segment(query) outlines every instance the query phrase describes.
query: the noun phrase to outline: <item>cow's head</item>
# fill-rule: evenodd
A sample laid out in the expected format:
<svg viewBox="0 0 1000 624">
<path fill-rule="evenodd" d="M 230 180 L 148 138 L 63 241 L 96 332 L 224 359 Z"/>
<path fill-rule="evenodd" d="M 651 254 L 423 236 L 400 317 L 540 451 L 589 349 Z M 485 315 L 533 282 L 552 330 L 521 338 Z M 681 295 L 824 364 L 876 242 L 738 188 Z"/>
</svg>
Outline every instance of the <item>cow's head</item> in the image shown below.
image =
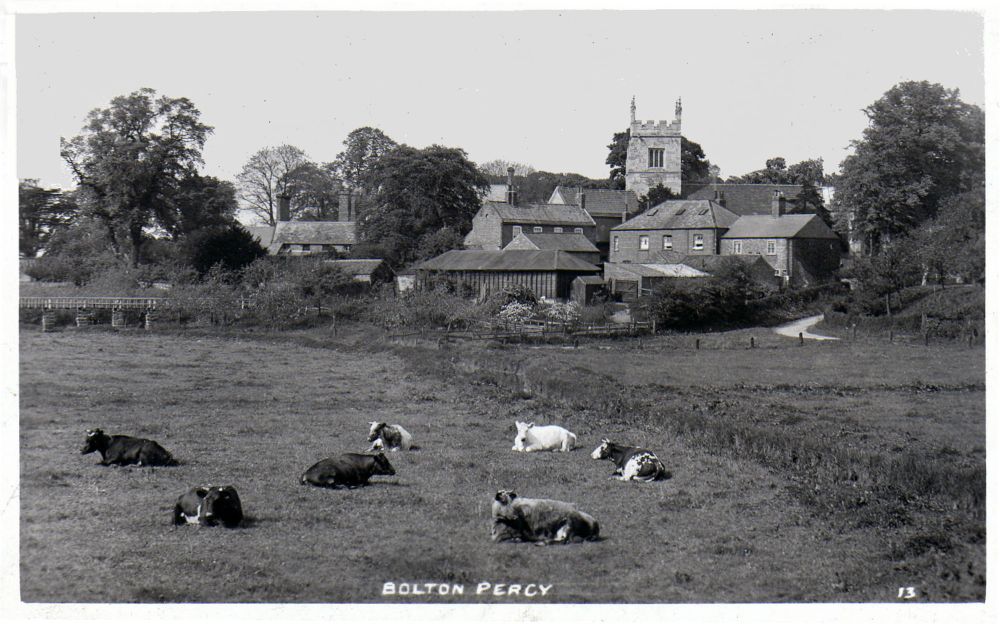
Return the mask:
<svg viewBox="0 0 1000 624">
<path fill-rule="evenodd" d="M 381 452 L 373 456 L 375 468 L 372 474 L 387 475 L 391 476 L 396 474 L 394 469 L 384 454 Z"/>
<path fill-rule="evenodd" d="M 610 449 L 611 443 L 608 438 L 603 438 L 601 443 L 591 454 L 592 459 L 607 459 L 610 455 Z"/>
<path fill-rule="evenodd" d="M 514 443 L 514 448 L 523 448 L 529 431 L 536 424 L 515 421 L 515 425 L 517 429 L 517 432 Z"/>
<path fill-rule="evenodd" d="M 108 437 L 103 431 L 103 429 L 95 429 L 87 430 L 85 442 L 81 449 L 81 454 L 88 454 L 106 448 Z"/>
<path fill-rule="evenodd" d="M 387 426 L 385 422 L 372 421 L 369 422 L 370 428 L 368 439 L 369 442 L 372 442 L 379 438 L 382 430 Z"/>
<path fill-rule="evenodd" d="M 235 488 L 231 486 L 223 486 L 219 487 L 210 487 L 206 493 L 202 504 L 206 520 L 211 521 L 220 521 L 226 524 L 237 522 L 242 518 L 242 512 L 241 501 Z"/>
<path fill-rule="evenodd" d="M 517 494 L 512 490 L 499 490 L 495 496 L 495 501 L 503 505 L 508 505 L 512 503 L 515 498 L 517 498 Z"/>
</svg>

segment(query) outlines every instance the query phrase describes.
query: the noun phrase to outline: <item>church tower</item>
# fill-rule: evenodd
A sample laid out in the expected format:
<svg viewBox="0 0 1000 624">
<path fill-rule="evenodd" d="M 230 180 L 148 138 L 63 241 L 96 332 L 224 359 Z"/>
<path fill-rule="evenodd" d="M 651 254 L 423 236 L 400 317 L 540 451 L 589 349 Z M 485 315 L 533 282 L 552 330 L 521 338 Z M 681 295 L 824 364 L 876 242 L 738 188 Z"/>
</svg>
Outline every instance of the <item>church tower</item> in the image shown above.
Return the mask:
<svg viewBox="0 0 1000 624">
<path fill-rule="evenodd" d="M 673 121 L 637 121 L 635 115 L 635 99 L 633 96 L 631 106 L 630 138 L 627 151 L 626 168 L 626 189 L 634 191 L 640 197 L 647 194 L 650 188 L 662 183 L 677 195 L 681 194 L 681 101 L 678 97 L 675 108 L 675 117 Z"/>
</svg>

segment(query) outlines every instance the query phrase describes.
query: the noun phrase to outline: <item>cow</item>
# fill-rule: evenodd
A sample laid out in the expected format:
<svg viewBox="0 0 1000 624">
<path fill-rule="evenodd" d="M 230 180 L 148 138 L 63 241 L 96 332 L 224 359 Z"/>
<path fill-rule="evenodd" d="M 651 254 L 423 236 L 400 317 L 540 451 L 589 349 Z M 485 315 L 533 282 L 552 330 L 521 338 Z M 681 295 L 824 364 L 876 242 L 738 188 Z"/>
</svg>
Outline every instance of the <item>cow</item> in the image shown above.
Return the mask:
<svg viewBox="0 0 1000 624">
<path fill-rule="evenodd" d="M 241 526 L 243 519 L 243 513 L 240 499 L 234 487 L 230 486 L 201 486 L 193 488 L 178 498 L 174 510 L 174 525 L 193 524 L 199 524 L 203 526 L 216 526 L 221 525 L 228 528 L 235 528 Z"/>
<path fill-rule="evenodd" d="M 512 450 L 525 452 L 544 451 L 554 451 L 567 452 L 572 450 L 576 445 L 576 435 L 565 429 L 556 425 L 538 426 L 533 423 L 527 423 L 515 421 L 517 432 Z"/>
<path fill-rule="evenodd" d="M 377 450 L 381 451 L 387 448 L 389 451 L 408 450 L 412 447 L 412 435 L 401 426 L 397 424 L 390 425 L 384 422 L 373 421 L 369 423 L 370 427 L 368 441 L 372 443 L 368 450 L 369 452 Z"/>
<path fill-rule="evenodd" d="M 613 462 L 617 467 L 610 478 L 617 479 L 623 481 L 633 480 L 647 482 L 671 477 L 670 473 L 653 452 L 643 448 L 626 446 L 613 443 L 605 437 L 600 444 L 591 454 L 592 459 L 607 459 Z"/>
<path fill-rule="evenodd" d="M 81 449 L 81 454 L 88 454 L 96 451 L 100 452 L 102 459 L 100 465 L 124 465 L 135 464 L 139 466 L 175 466 L 178 462 L 164 448 L 154 441 L 135 437 L 120 435 L 109 436 L 99 429 L 87 430 L 85 443 Z"/>
<path fill-rule="evenodd" d="M 491 534 L 493 541 L 500 542 L 534 542 L 540 545 L 578 541 L 593 541 L 599 539 L 599 525 L 593 517 L 576 509 L 574 505 L 557 500 L 520 498 L 513 490 L 500 490 L 496 494 L 492 503 L 493 524 Z"/>
<path fill-rule="evenodd" d="M 338 457 L 323 459 L 312 466 L 300 477 L 301 484 L 310 484 L 315 486 L 336 488 L 341 486 L 351 488 L 367 485 L 371 475 L 396 475 L 395 470 L 382 452 L 374 455 L 355 453 L 344 453 Z"/>
</svg>

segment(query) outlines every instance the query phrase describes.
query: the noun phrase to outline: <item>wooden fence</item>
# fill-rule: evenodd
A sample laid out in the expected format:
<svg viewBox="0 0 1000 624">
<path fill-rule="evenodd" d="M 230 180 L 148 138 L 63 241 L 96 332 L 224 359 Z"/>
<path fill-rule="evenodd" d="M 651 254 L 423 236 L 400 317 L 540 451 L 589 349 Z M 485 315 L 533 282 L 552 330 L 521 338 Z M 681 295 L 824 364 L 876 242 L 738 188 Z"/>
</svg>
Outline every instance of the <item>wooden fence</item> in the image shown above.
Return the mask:
<svg viewBox="0 0 1000 624">
<path fill-rule="evenodd" d="M 23 309 L 101 309 L 124 310 L 149 310 L 164 306 L 168 300 L 163 298 L 122 297 L 19 297 L 19 307 Z"/>
</svg>

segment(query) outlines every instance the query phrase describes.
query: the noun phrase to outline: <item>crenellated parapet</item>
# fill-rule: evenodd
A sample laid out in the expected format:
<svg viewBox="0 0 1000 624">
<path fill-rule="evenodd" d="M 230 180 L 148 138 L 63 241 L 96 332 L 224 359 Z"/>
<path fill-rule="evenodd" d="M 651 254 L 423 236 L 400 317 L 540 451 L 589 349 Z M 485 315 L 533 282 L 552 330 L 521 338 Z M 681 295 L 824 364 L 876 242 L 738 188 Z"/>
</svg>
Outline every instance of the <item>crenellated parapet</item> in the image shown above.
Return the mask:
<svg viewBox="0 0 1000 624">
<path fill-rule="evenodd" d="M 679 118 L 674 120 L 638 120 L 631 122 L 630 127 L 631 136 L 681 136 L 681 123 Z"/>
</svg>

